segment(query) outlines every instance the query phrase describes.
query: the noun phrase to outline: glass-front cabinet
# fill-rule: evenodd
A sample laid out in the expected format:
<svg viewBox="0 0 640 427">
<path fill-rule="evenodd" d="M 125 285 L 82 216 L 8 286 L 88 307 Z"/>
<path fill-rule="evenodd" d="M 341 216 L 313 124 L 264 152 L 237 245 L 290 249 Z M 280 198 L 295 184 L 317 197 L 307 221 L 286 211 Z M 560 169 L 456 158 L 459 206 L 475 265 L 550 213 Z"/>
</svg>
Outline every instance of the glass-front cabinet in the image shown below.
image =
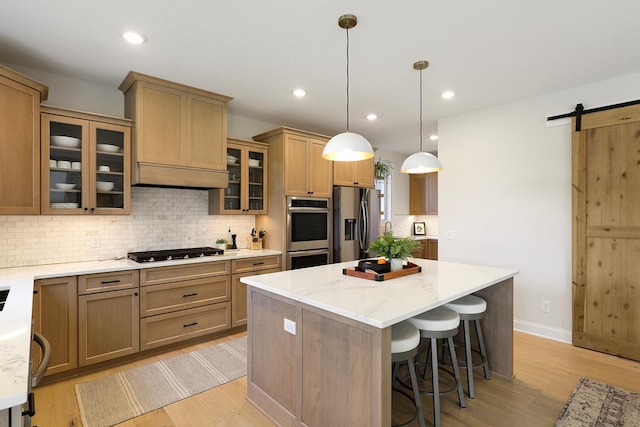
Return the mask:
<svg viewBox="0 0 640 427">
<path fill-rule="evenodd" d="M 254 215 L 267 213 L 267 145 L 260 143 L 235 139 L 227 139 L 227 155 L 228 187 L 224 189 L 212 190 L 209 197 L 209 208 L 210 214 L 247 214 Z"/>
<path fill-rule="evenodd" d="M 42 161 L 41 194 L 41 213 L 48 214 L 130 214 L 130 154 L 131 122 L 128 120 L 43 106 L 41 114 L 41 145 Z"/>
</svg>

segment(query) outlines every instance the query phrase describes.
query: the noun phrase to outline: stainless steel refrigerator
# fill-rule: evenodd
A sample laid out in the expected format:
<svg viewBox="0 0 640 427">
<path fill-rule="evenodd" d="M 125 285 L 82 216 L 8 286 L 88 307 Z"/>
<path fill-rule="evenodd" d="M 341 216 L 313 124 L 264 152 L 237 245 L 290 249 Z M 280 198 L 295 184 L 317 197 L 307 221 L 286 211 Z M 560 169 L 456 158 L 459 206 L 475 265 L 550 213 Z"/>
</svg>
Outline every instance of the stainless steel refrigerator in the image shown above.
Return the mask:
<svg viewBox="0 0 640 427">
<path fill-rule="evenodd" d="M 362 189 L 350 187 L 334 187 L 333 192 L 333 263 L 342 262 L 366 258 L 367 256 L 366 250 L 372 241 L 376 240 L 379 236 L 380 218 L 380 191 L 373 189 Z"/>
</svg>

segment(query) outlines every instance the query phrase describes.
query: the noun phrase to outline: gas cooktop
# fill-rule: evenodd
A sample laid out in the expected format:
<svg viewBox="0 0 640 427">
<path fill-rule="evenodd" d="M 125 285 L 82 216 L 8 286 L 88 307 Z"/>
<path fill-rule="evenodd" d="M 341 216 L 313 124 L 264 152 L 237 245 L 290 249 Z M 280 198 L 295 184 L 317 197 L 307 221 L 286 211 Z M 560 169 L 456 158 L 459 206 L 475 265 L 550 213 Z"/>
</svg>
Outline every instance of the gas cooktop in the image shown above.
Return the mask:
<svg viewBox="0 0 640 427">
<path fill-rule="evenodd" d="M 132 260 L 140 263 L 147 262 L 187 259 L 209 256 L 223 255 L 225 250 L 209 247 L 201 247 L 199 248 L 194 248 L 174 249 L 153 251 L 133 252 L 128 253 L 127 257 Z"/>
</svg>

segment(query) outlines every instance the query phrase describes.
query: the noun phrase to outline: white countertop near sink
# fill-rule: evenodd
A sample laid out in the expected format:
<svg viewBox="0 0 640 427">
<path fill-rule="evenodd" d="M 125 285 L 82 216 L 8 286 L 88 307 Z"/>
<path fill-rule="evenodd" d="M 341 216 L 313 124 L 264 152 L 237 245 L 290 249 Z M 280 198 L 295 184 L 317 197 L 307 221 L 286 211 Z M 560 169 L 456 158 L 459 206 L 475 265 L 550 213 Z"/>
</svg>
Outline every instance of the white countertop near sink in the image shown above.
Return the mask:
<svg viewBox="0 0 640 427">
<path fill-rule="evenodd" d="M 27 392 L 31 335 L 33 288 L 34 280 L 41 279 L 76 275 L 180 265 L 273 255 L 280 255 L 281 251 L 265 249 L 259 250 L 240 249 L 236 251 L 225 251 L 225 255 L 189 259 L 185 260 L 138 263 L 127 259 L 79 262 L 8 268 L 0 269 L 0 289 L 11 288 L 4 308 L 0 313 L 0 410 L 23 404 L 27 399 Z"/>
</svg>

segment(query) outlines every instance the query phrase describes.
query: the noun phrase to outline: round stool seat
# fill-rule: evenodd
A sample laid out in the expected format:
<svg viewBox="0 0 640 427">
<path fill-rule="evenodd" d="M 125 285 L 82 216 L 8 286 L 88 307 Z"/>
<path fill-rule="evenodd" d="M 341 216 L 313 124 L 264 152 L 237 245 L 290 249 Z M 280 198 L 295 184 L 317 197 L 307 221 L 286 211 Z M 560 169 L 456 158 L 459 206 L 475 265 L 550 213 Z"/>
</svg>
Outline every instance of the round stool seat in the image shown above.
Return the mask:
<svg viewBox="0 0 640 427">
<path fill-rule="evenodd" d="M 440 306 L 436 308 L 420 314 L 413 317 L 407 320 L 410 322 L 422 331 L 447 331 L 458 328 L 460 322 L 460 315 L 455 311 L 443 306 Z"/>
<path fill-rule="evenodd" d="M 445 307 L 453 310 L 460 314 L 478 314 L 486 312 L 487 305 L 486 301 L 479 297 L 472 295 L 468 295 L 463 297 L 446 304 L 445 303 Z"/>
<path fill-rule="evenodd" d="M 407 321 L 405 321 L 392 325 L 392 332 L 391 353 L 403 353 L 412 350 L 418 346 L 420 342 L 420 333 L 417 327 Z"/>
</svg>

